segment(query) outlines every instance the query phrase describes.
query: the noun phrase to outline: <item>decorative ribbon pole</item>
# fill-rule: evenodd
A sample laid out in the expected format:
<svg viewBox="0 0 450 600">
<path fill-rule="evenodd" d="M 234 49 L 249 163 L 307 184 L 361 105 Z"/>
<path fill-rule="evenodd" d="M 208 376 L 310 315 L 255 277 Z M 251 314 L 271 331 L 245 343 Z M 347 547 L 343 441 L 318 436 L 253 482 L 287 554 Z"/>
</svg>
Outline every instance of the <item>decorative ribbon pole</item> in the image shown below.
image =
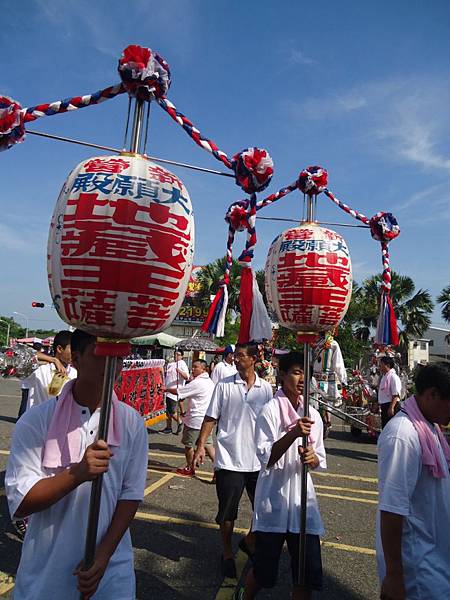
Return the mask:
<svg viewBox="0 0 450 600">
<path fill-rule="evenodd" d="M 301 477 L 301 494 L 300 517 L 299 565 L 298 570 L 298 582 L 301 587 L 305 587 L 306 571 L 306 530 L 307 508 L 307 497 L 308 469 L 307 465 L 302 464 Z M 296 336 L 299 342 L 303 339 L 304 359 L 304 376 L 303 399 L 303 417 L 309 418 L 310 390 L 310 384 L 311 378 L 310 374 L 311 354 L 311 342 L 308 335 L 302 336 L 301 334 Z M 307 214 L 306 218 L 307 222 L 314 222 L 314 196 L 309 194 L 306 196 L 307 208 Z M 302 447 L 306 449 L 308 442 L 308 436 L 302 436 Z"/>
<path fill-rule="evenodd" d="M 113 389 L 116 373 L 118 356 L 126 355 L 129 350 L 129 344 L 116 343 L 112 340 L 102 340 L 98 338 L 95 353 L 106 355 L 105 368 L 102 395 L 102 400 L 97 439 L 107 441 L 111 410 Z M 93 565 L 95 558 L 103 479 L 103 475 L 99 475 L 92 483 L 88 517 L 88 522 L 85 547 L 84 570 L 88 570 Z M 144 114 L 144 101 L 137 97 L 135 101 L 133 124 L 130 146 L 130 153 L 138 153 L 142 135 Z M 85 597 L 80 595 L 81 600 Z"/>
</svg>

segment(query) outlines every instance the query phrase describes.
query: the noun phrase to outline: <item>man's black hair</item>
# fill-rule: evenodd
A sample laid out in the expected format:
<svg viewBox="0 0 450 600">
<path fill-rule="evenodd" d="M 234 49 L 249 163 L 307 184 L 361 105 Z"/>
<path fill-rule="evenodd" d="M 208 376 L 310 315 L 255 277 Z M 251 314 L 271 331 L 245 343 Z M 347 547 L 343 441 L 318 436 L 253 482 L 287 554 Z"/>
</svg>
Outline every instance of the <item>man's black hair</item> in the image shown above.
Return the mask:
<svg viewBox="0 0 450 600">
<path fill-rule="evenodd" d="M 415 378 L 415 383 L 416 389 L 419 395 L 423 393 L 430 388 L 435 388 L 441 396 L 443 398 L 450 398 L 450 363 L 443 362 L 439 362 L 420 367 Z"/>
<path fill-rule="evenodd" d="M 91 344 L 96 342 L 96 337 L 77 328 L 72 334 L 70 342 L 71 346 L 71 351 L 73 352 L 77 351 L 83 354 L 87 347 Z"/>
<path fill-rule="evenodd" d="M 180 349 L 177 349 L 173 352 L 176 353 L 180 353 L 182 357 L 183 355 L 184 357 L 184 351 Z"/>
<path fill-rule="evenodd" d="M 198 363 L 202 364 L 205 370 L 209 367 L 208 366 L 207 361 L 206 361 L 203 359 L 197 359 L 193 361 L 193 364 Z"/>
<path fill-rule="evenodd" d="M 279 370 L 284 373 L 287 373 L 291 367 L 295 366 L 299 366 L 303 372 L 304 366 L 304 357 L 303 353 L 295 351 L 291 352 L 280 356 L 279 359 Z"/>
<path fill-rule="evenodd" d="M 72 332 L 68 330 L 61 330 L 55 335 L 52 346 L 53 354 L 56 355 L 57 347 L 60 346 L 64 349 L 67 345 L 71 344 Z"/>
<path fill-rule="evenodd" d="M 236 353 L 238 349 L 242 349 L 245 350 L 248 356 L 257 359 L 259 358 L 259 352 L 258 345 L 254 343 L 239 343 L 237 344 L 236 345 L 235 351 Z"/>
<path fill-rule="evenodd" d="M 395 364 L 395 362 L 393 358 L 389 356 L 384 356 L 380 358 L 380 362 L 381 362 L 390 368 L 394 368 Z"/>
</svg>

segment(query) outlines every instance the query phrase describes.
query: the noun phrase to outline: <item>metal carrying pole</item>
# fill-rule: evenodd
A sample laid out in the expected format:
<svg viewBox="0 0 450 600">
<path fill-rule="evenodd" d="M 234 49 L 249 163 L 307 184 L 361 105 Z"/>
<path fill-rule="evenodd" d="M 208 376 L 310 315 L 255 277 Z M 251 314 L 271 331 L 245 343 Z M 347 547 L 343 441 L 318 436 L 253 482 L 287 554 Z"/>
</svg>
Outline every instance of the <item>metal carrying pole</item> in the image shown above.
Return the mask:
<svg viewBox="0 0 450 600">
<path fill-rule="evenodd" d="M 300 529 L 299 552 L 298 579 L 298 583 L 300 587 L 304 587 L 306 582 L 306 530 L 307 508 L 307 497 L 308 469 L 307 465 L 302 464 L 301 475 L 301 491 L 300 514 Z M 310 373 L 311 353 L 311 344 L 308 342 L 304 342 L 304 380 L 303 403 L 303 416 L 309 419 L 310 389 L 310 383 L 311 377 Z M 314 218 L 314 202 L 312 196 L 307 196 L 307 209 L 306 222 L 313 222 Z M 302 446 L 305 450 L 308 444 L 308 436 L 302 436 Z"/>
<path fill-rule="evenodd" d="M 101 495 L 102 491 L 103 475 L 99 475 L 92 483 L 89 508 L 85 549 L 84 570 L 88 570 L 94 562 L 97 542 L 98 524 L 100 511 Z M 111 410 L 113 388 L 117 363 L 117 357 L 107 356 L 106 358 L 102 394 L 102 400 L 97 439 L 107 441 L 107 437 Z M 84 595 L 80 595 L 82 600 Z"/>
<path fill-rule="evenodd" d="M 92 483 L 90 499 L 83 570 L 88 570 L 94 563 L 97 544 L 98 525 L 99 519 L 101 500 L 103 477 L 101 474 Z M 117 356 L 106 356 L 102 395 L 102 399 L 97 440 L 102 440 L 107 441 L 112 401 L 113 388 L 114 384 L 117 364 Z M 138 153 L 142 134 L 142 126 L 144 115 L 144 105 L 143 101 L 136 99 L 130 147 L 130 152 Z M 81 600 L 84 600 L 84 595 L 80 594 Z"/>
</svg>

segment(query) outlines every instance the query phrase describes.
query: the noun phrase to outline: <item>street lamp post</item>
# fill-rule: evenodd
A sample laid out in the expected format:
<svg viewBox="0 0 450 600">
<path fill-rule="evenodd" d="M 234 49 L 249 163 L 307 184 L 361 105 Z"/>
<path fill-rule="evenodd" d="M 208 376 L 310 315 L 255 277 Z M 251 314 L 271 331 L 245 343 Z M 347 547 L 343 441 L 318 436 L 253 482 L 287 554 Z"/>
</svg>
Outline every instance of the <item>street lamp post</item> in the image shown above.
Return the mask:
<svg viewBox="0 0 450 600">
<path fill-rule="evenodd" d="M 29 329 L 28 324 L 29 326 L 29 317 L 26 315 L 22 313 L 16 311 L 15 310 L 13 314 L 15 314 L 24 317 L 26 320 L 26 333 L 25 337 L 28 338 L 28 333 Z"/>
<path fill-rule="evenodd" d="M 11 325 L 9 322 L 2 319 L 0 319 L 0 321 L 7 324 L 7 329 L 6 344 L 7 348 L 9 346 L 10 330 Z"/>
</svg>

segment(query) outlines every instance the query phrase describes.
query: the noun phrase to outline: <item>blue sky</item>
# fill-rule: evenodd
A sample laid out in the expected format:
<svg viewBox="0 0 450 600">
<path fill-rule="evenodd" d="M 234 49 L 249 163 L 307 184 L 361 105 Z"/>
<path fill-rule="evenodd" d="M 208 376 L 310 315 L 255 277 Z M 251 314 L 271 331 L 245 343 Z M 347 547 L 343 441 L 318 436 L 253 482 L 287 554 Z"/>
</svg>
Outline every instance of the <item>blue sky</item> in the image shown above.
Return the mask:
<svg viewBox="0 0 450 600">
<path fill-rule="evenodd" d="M 329 170 L 329 186 L 338 198 L 370 217 L 381 209 L 395 213 L 402 229 L 401 236 L 390 245 L 392 268 L 415 279 L 416 287 L 428 289 L 434 297 L 450 282 L 450 117 L 450 36 L 450 6 L 447 1 L 381 0 L 377 3 L 345 0 L 314 3 L 287 1 L 188 0 L 72 1 L 25 0 L 2 5 L 0 93 L 13 97 L 24 106 L 90 93 L 119 81 L 115 68 L 123 48 L 132 42 L 155 49 L 171 64 L 172 85 L 168 95 L 174 104 L 229 155 L 249 146 L 267 147 L 275 163 L 275 174 L 267 194 L 295 180 L 302 167 L 318 163 Z M 28 135 L 24 143 L 0 155 L 0 237 L 3 275 L 0 280 L 0 314 L 25 313 L 32 328 L 63 325 L 54 311 L 31 309 L 32 300 L 50 302 L 46 274 L 46 244 L 49 222 L 60 188 L 71 169 L 80 161 L 103 152 Z M 204 264 L 224 254 L 227 231 L 222 218 L 228 205 L 243 196 L 231 179 L 172 168 L 188 187 L 196 216 L 196 264 Z M 32 129 L 118 147 L 122 145 L 128 101 L 124 95 L 100 105 L 63 115 L 45 117 L 32 124 Z M 218 169 L 222 165 L 200 148 L 155 104 L 151 112 L 148 154 Z M 347 239 L 352 257 L 356 281 L 382 270 L 379 246 L 365 230 L 334 227 Z M 278 222 L 259 221 L 255 267 L 263 266 L 270 241 L 289 225 Z M 295 192 L 263 212 L 263 216 L 298 218 L 302 212 L 302 199 Z M 318 197 L 319 220 L 357 224 L 323 196 Z M 241 236 L 235 245 L 236 257 L 245 241 Z M 439 310 L 434 311 L 433 324 L 442 324 Z"/>
</svg>

